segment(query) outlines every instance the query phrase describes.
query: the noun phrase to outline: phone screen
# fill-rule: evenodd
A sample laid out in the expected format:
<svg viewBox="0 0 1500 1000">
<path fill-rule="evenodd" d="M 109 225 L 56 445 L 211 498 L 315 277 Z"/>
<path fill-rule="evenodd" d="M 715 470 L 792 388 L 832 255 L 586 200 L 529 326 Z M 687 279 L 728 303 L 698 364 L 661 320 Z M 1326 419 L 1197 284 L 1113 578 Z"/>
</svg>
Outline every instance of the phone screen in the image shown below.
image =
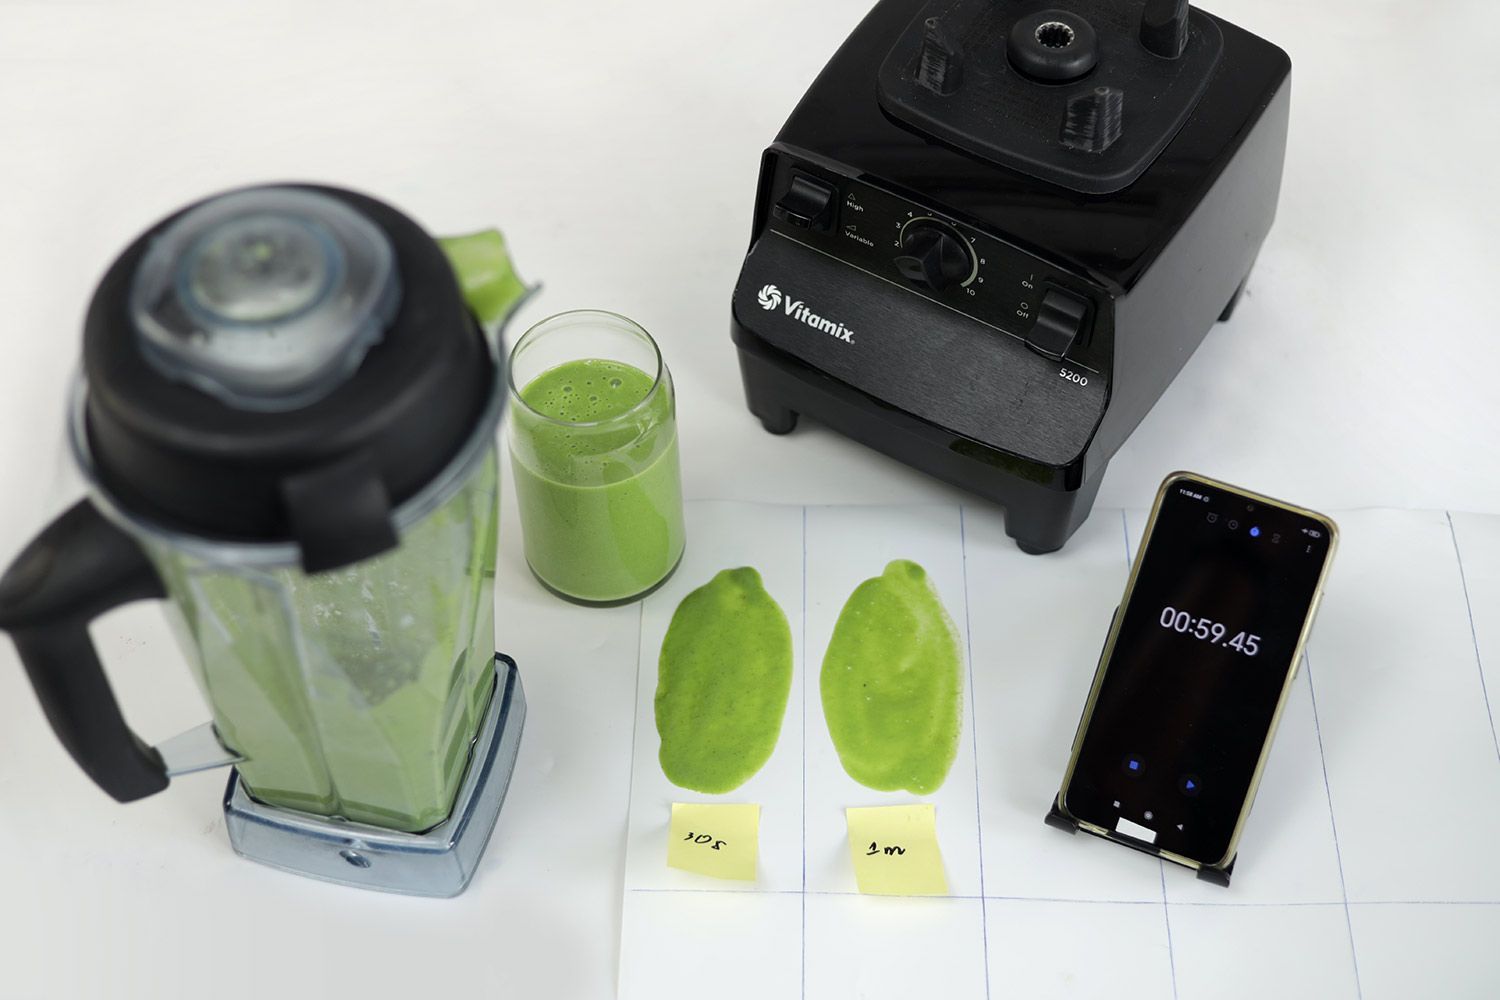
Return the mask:
<svg viewBox="0 0 1500 1000">
<path fill-rule="evenodd" d="M 1062 804 L 1072 816 L 1209 866 L 1225 861 L 1246 800 L 1331 548 L 1328 522 L 1188 477 L 1168 482 L 1143 551 L 1069 783 Z"/>
</svg>

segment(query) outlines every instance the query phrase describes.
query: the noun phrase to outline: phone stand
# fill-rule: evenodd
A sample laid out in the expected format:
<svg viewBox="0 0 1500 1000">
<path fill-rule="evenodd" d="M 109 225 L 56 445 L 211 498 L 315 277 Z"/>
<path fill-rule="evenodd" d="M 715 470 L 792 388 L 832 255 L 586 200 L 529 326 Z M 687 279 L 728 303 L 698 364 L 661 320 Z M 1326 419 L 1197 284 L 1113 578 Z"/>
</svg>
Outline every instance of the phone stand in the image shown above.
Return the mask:
<svg viewBox="0 0 1500 1000">
<path fill-rule="evenodd" d="M 1166 861 L 1178 863 L 1165 856 L 1154 846 L 1128 836 L 1112 832 L 1098 833 L 1088 829 L 1088 832 Z M 1200 866 L 1195 869 L 1199 880 L 1228 888 L 1237 856 L 1222 868 Z M 1075 835 L 1080 829 L 1079 824 L 1061 811 L 1055 797 L 1052 806 L 1045 818 L 1045 824 Z"/>
</svg>

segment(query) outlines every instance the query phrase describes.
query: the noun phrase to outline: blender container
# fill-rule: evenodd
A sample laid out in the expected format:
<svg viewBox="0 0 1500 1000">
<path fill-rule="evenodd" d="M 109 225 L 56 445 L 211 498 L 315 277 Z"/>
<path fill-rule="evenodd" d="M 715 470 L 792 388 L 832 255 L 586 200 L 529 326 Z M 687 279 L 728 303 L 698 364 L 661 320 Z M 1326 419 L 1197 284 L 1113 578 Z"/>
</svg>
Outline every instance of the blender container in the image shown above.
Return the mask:
<svg viewBox="0 0 1500 1000">
<path fill-rule="evenodd" d="M 525 714 L 515 663 L 495 653 L 493 594 L 498 522 L 496 431 L 505 399 L 498 326 L 528 291 L 513 272 L 498 232 L 438 244 L 404 215 L 373 199 L 338 189 L 289 185 L 243 189 L 193 205 L 145 233 L 113 264 L 97 290 L 86 320 L 83 369 L 71 415 L 71 444 L 92 493 L 42 532 L 0 580 L 0 626 L 10 632 L 52 727 L 76 761 L 110 795 L 125 802 L 160 791 L 172 775 L 234 763 L 224 804 L 230 840 L 242 856 L 329 881 L 421 895 L 455 895 L 468 884 L 503 801 Z M 211 723 L 152 748 L 128 730 L 88 636 L 88 622 L 116 604 L 160 597 L 213 716 Z"/>
</svg>

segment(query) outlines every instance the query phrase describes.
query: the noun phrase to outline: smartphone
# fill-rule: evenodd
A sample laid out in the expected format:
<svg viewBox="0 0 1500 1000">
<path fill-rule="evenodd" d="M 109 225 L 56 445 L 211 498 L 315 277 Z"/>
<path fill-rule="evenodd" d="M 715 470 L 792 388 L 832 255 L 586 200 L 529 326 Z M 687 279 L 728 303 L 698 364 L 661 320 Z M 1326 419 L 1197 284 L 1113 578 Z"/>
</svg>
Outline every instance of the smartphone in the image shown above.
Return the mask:
<svg viewBox="0 0 1500 1000">
<path fill-rule="evenodd" d="M 1335 524 L 1323 515 L 1195 474 L 1178 471 L 1163 482 L 1102 653 L 1053 813 L 1071 826 L 1199 870 L 1201 875 L 1225 884 L 1321 594 L 1338 538 Z"/>
</svg>

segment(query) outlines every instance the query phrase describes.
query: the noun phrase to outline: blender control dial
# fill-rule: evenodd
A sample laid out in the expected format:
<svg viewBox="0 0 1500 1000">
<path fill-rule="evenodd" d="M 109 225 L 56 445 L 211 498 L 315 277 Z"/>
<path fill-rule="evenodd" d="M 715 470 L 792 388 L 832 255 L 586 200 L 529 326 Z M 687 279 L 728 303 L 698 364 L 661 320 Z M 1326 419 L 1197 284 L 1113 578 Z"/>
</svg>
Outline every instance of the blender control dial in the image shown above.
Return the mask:
<svg viewBox="0 0 1500 1000">
<path fill-rule="evenodd" d="M 974 253 L 967 240 L 952 226 L 931 217 L 916 217 L 903 224 L 900 235 L 901 254 L 895 258 L 896 267 L 904 277 L 913 282 L 940 291 L 955 285 L 968 286 L 977 275 L 978 263 Z"/>
</svg>

